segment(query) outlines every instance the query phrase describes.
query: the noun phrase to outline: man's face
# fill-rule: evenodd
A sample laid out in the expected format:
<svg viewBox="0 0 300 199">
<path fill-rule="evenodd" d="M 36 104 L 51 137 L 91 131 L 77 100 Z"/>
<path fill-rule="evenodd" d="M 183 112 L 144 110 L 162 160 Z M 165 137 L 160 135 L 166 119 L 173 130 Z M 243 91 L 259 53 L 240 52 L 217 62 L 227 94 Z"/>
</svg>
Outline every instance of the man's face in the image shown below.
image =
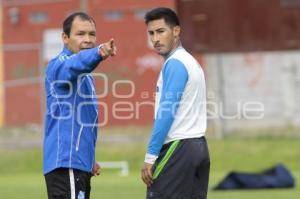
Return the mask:
<svg viewBox="0 0 300 199">
<path fill-rule="evenodd" d="M 96 31 L 95 24 L 92 22 L 87 20 L 83 20 L 79 17 L 78 16 L 74 18 L 71 28 L 70 34 L 69 38 L 65 33 L 62 34 L 64 45 L 65 43 L 66 47 L 74 53 L 78 53 L 80 50 L 87 49 L 95 47 L 96 37 Z"/>
<path fill-rule="evenodd" d="M 179 26 L 170 27 L 170 26 L 166 24 L 164 19 L 159 19 L 151 21 L 150 21 L 147 26 L 149 36 L 154 48 L 155 48 L 156 52 L 161 55 L 164 56 L 168 55 L 171 51 L 177 47 L 178 42 L 179 38 L 180 28 Z"/>
</svg>

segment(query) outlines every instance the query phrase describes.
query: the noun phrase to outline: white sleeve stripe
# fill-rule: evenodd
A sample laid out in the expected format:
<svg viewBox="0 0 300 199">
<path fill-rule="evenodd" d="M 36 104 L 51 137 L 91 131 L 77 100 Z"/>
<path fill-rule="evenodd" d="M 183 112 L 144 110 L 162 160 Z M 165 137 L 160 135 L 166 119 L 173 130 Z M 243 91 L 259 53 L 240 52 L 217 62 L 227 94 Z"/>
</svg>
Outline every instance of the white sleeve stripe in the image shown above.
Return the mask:
<svg viewBox="0 0 300 199">
<path fill-rule="evenodd" d="M 75 185 L 74 174 L 73 169 L 69 169 L 70 184 L 71 195 L 71 199 L 75 199 Z"/>
<path fill-rule="evenodd" d="M 145 158 L 144 162 L 150 164 L 154 164 L 156 160 L 158 157 L 158 156 L 147 153 L 145 156 Z"/>
</svg>

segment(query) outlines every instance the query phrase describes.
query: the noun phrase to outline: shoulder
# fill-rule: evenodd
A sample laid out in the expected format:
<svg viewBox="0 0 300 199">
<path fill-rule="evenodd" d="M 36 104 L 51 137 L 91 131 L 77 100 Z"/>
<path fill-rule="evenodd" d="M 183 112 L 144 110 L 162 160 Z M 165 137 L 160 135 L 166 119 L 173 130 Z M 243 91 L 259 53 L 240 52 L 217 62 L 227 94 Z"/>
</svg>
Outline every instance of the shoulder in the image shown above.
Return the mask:
<svg viewBox="0 0 300 199">
<path fill-rule="evenodd" d="M 48 66 L 51 66 L 63 63 L 67 60 L 71 58 L 74 54 L 70 55 L 67 54 L 63 52 L 61 52 L 61 53 L 52 59 L 50 61 L 48 64 Z"/>
<path fill-rule="evenodd" d="M 177 50 L 169 59 L 176 59 L 180 61 L 182 63 L 189 73 L 193 73 L 201 68 L 201 66 L 194 56 L 192 55 L 187 51 L 183 48 L 181 48 Z"/>
<path fill-rule="evenodd" d="M 174 54 L 168 59 L 176 59 L 180 61 L 185 65 L 191 61 L 194 60 L 194 57 L 188 52 L 183 48 L 178 49 L 175 53 L 174 51 Z"/>
<path fill-rule="evenodd" d="M 163 68 L 162 74 L 164 78 L 168 78 L 170 77 L 174 78 L 178 80 L 182 79 L 180 78 L 187 79 L 188 77 L 188 72 L 186 67 L 182 61 L 178 59 L 174 58 L 172 58 L 167 60 Z"/>
<path fill-rule="evenodd" d="M 48 62 L 46 70 L 46 75 L 49 75 L 55 71 L 57 67 L 59 67 L 65 60 L 69 59 L 69 56 L 64 53 L 61 53 L 55 57 Z"/>
<path fill-rule="evenodd" d="M 60 60 L 58 61 L 62 62 L 70 58 L 70 56 L 66 55 L 68 54 L 62 53 L 56 57 L 56 60 Z"/>
<path fill-rule="evenodd" d="M 167 60 L 166 61 L 164 65 L 167 66 L 182 67 L 184 67 L 184 63 L 182 61 L 176 57 L 173 57 Z"/>
<path fill-rule="evenodd" d="M 181 60 L 176 58 L 177 57 L 172 57 L 174 58 L 171 58 L 167 60 L 166 61 L 163 68 L 163 71 L 172 71 L 176 72 L 176 71 L 178 72 L 185 69 L 185 65 Z"/>
</svg>

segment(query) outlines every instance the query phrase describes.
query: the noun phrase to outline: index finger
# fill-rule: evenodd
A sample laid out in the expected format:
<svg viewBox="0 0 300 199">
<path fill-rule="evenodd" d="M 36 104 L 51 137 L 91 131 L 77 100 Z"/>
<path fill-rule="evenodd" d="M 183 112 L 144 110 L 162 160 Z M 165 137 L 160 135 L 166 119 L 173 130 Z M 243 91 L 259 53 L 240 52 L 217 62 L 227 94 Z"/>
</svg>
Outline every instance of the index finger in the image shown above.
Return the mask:
<svg viewBox="0 0 300 199">
<path fill-rule="evenodd" d="M 114 44 L 114 39 L 112 37 L 109 42 L 110 47 L 112 47 L 116 44 Z"/>
<path fill-rule="evenodd" d="M 147 170 L 146 170 L 149 181 L 151 184 L 153 183 L 153 179 L 152 172 L 151 168 L 147 168 Z"/>
</svg>

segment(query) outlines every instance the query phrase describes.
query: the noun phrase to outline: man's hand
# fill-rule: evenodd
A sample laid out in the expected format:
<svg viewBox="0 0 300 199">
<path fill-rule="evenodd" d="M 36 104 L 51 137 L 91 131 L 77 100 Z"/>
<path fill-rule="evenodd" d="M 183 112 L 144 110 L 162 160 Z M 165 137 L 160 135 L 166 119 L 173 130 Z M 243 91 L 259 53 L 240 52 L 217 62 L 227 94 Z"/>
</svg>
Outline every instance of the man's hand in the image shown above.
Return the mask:
<svg viewBox="0 0 300 199">
<path fill-rule="evenodd" d="M 101 167 L 100 167 L 99 163 L 95 162 L 92 170 L 92 174 L 93 176 L 97 176 L 100 175 L 101 171 Z"/>
<path fill-rule="evenodd" d="M 144 182 L 147 186 L 149 186 L 153 183 L 152 174 L 152 167 L 153 165 L 148 163 L 144 163 L 144 165 L 141 171 L 141 177 Z"/>
<path fill-rule="evenodd" d="M 99 53 L 103 59 L 104 60 L 110 56 L 115 56 L 117 51 L 116 45 L 115 44 L 114 39 L 111 39 L 107 42 L 102 44 L 99 49 Z"/>
</svg>

